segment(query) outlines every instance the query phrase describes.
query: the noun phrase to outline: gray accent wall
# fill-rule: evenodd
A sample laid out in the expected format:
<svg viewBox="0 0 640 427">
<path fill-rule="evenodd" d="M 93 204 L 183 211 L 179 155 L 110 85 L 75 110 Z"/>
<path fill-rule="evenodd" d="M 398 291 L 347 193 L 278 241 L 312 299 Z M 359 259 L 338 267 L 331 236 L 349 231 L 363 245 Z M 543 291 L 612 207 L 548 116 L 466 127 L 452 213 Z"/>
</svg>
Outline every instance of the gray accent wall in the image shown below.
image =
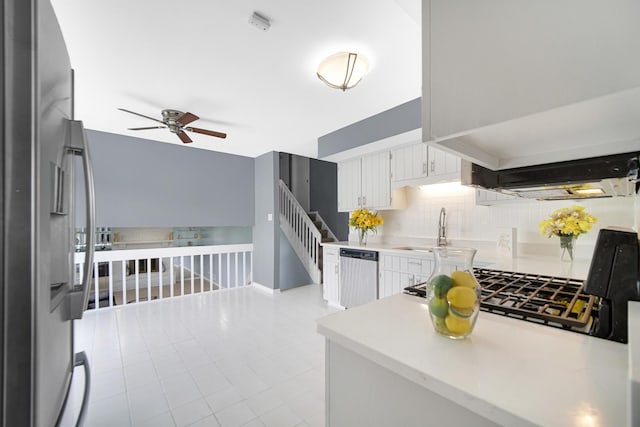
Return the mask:
<svg viewBox="0 0 640 427">
<path fill-rule="evenodd" d="M 279 154 L 273 151 L 254 158 L 255 186 L 255 222 L 253 230 L 254 249 L 253 280 L 257 283 L 276 290 L 279 286 L 279 234 L 280 234 L 278 201 L 279 163 Z M 267 218 L 271 214 L 271 221 Z"/>
<path fill-rule="evenodd" d="M 279 257 L 280 266 L 279 275 L 279 286 L 280 290 L 285 290 L 314 283 L 284 233 L 280 230 L 279 234 L 280 248 Z"/>
<path fill-rule="evenodd" d="M 224 226 L 254 226 L 254 158 L 246 157 L 91 130 L 86 130 L 95 175 L 97 226 L 124 227 Z M 79 228 L 85 223 L 84 186 L 81 170 L 77 169 L 76 178 L 77 209 L 76 224 Z"/>
<path fill-rule="evenodd" d="M 347 126 L 318 138 L 318 157 L 322 158 L 402 133 L 417 129 L 422 127 L 422 111 L 421 98 L 417 98 Z"/>
</svg>

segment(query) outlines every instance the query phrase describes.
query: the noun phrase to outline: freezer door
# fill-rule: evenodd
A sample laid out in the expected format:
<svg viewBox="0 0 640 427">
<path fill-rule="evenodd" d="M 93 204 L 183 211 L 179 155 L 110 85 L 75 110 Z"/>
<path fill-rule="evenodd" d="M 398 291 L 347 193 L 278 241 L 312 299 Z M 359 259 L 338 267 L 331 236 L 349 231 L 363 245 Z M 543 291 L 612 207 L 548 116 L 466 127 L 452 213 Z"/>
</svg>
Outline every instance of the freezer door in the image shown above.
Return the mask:
<svg viewBox="0 0 640 427">
<path fill-rule="evenodd" d="M 68 320 L 67 294 L 73 286 L 73 259 L 72 164 L 73 157 L 67 152 L 68 133 L 72 106 L 72 82 L 70 62 L 62 34 L 49 0 L 39 0 L 37 14 L 37 58 L 36 69 L 39 88 L 36 108 L 39 110 L 36 143 L 38 169 L 36 237 L 36 289 L 35 368 L 35 426 L 55 425 L 64 404 L 73 369 L 73 322 Z"/>
<path fill-rule="evenodd" d="M 65 152 L 68 124 L 71 114 L 72 95 L 70 63 L 63 38 L 51 5 L 48 0 L 4 0 L 4 20 L 13 24 L 3 26 L 2 75 L 4 88 L 9 88 L 3 95 L 3 150 L 5 159 L 2 174 L 6 190 L 3 201 L 3 248 L 11 248 L 2 253 L 4 279 L 1 310 L 3 340 L 2 389 L 2 422 L 8 426 L 54 427 L 63 408 L 73 369 L 73 323 L 68 320 L 67 294 L 72 286 L 72 177 L 70 156 Z"/>
</svg>

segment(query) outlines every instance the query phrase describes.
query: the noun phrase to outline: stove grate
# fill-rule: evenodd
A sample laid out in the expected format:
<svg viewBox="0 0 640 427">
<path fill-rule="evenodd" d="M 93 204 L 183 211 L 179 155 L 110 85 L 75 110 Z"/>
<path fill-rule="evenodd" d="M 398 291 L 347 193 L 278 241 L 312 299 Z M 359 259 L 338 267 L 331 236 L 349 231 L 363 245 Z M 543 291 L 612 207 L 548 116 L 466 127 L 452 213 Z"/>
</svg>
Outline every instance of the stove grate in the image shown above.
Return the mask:
<svg viewBox="0 0 640 427">
<path fill-rule="evenodd" d="M 556 324 L 569 328 L 585 328 L 593 322 L 593 310 L 597 303 L 597 297 L 583 292 L 583 281 L 574 279 L 553 277 L 552 276 L 510 272 L 480 268 L 473 271 L 482 288 L 481 308 L 485 311 L 516 316 L 521 316 L 526 320 L 537 320 Z"/>
<path fill-rule="evenodd" d="M 481 286 L 481 295 L 480 308 L 484 311 L 546 325 L 586 333 L 592 328 L 597 309 L 598 297 L 584 293 L 582 280 L 555 277 L 544 275 L 511 272 L 481 268 L 475 268 L 474 273 Z M 426 282 L 406 289 L 406 293 L 426 297 L 427 293 Z"/>
</svg>

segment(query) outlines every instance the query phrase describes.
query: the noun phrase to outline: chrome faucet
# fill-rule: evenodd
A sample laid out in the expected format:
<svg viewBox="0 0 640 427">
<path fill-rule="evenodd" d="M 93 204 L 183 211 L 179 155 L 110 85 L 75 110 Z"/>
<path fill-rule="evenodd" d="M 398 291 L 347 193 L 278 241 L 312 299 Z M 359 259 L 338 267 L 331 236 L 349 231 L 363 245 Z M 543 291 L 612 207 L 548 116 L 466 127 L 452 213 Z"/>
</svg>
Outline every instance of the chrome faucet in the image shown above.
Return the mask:
<svg viewBox="0 0 640 427">
<path fill-rule="evenodd" d="M 446 229 L 446 211 L 443 206 L 440 211 L 438 223 L 438 229 L 437 246 L 439 247 L 443 246 L 447 246 Z"/>
</svg>

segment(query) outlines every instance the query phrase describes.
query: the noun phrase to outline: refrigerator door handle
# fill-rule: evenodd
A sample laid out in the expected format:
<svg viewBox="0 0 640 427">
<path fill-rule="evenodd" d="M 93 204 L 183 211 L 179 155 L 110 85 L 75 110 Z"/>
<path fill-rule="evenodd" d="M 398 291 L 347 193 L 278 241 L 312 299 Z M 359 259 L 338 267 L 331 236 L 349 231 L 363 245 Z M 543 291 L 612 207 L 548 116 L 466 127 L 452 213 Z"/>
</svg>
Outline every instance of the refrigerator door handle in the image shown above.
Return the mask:
<svg viewBox="0 0 640 427">
<path fill-rule="evenodd" d="M 89 362 L 85 351 L 80 352 L 75 354 L 74 361 L 74 367 L 83 366 L 84 372 L 85 386 L 80 410 L 75 427 L 83 427 L 90 394 L 91 383 Z"/>
<path fill-rule="evenodd" d="M 70 319 L 81 319 L 84 311 L 86 309 L 92 282 L 92 271 L 95 248 L 95 197 L 94 178 L 91 159 L 84 129 L 82 122 L 77 120 L 70 120 L 70 143 L 68 147 L 69 152 L 81 156 L 83 165 L 85 182 L 86 200 L 86 220 L 87 224 L 85 261 L 83 269 L 83 283 L 75 288 L 70 294 Z"/>
</svg>

